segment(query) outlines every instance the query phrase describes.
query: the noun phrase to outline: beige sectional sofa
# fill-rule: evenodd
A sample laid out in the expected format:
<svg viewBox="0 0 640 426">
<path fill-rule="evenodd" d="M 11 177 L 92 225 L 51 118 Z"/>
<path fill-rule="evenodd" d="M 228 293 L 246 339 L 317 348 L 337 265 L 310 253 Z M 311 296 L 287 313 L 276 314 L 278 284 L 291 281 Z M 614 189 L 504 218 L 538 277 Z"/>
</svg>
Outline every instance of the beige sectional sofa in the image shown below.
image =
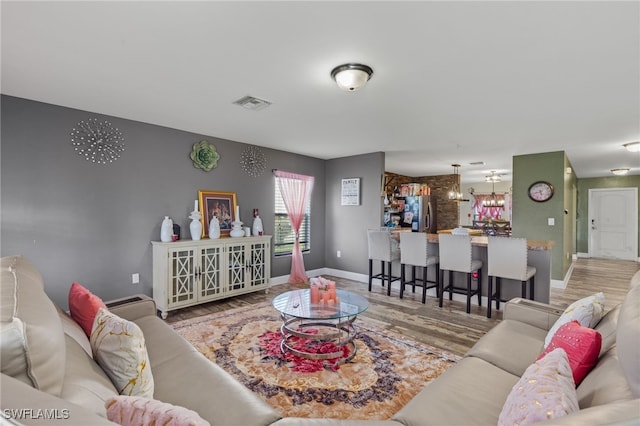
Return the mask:
<svg viewBox="0 0 640 426">
<path fill-rule="evenodd" d="M 159 318 L 153 300 L 144 297 L 120 302 L 109 309 L 117 315 L 136 323 L 144 333 L 155 385 L 154 398 L 194 410 L 213 425 L 360 425 L 448 425 L 495 424 L 509 392 L 524 371 L 540 354 L 547 331 L 561 313 L 557 308 L 517 298 L 506 304 L 503 321 L 477 342 L 462 360 L 428 385 L 390 420 L 366 421 L 323 419 L 320 412 L 317 419 L 283 418 L 258 397 L 220 368 L 203 357 Z M 41 275 L 31 263 L 19 256 L 1 259 L 2 287 L 2 340 L 1 413 L 6 417 L 16 417 L 20 409 L 33 410 L 22 414 L 16 423 L 49 425 L 54 424 L 91 425 L 111 424 L 105 417 L 104 401 L 116 393 L 116 389 L 92 357 L 88 339 L 79 326 L 46 296 Z M 552 424 L 640 424 L 640 273 L 633 278 L 629 294 L 622 305 L 610 310 L 596 327 L 604 339 L 599 362 L 577 389 L 581 411 L 547 423 Z M 4 345 L 11 339 L 16 317 L 25 331 L 29 343 L 26 356 L 7 352 Z M 37 417 L 38 409 L 46 409 L 54 418 Z"/>
</svg>

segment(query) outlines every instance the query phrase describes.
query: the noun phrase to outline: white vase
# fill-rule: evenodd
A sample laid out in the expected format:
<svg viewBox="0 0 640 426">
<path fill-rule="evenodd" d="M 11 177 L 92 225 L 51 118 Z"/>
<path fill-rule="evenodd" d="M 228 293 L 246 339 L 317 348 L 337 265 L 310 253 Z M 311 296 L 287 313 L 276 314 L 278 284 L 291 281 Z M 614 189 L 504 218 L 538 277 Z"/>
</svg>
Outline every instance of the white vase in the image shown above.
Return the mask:
<svg viewBox="0 0 640 426">
<path fill-rule="evenodd" d="M 166 215 L 161 225 L 161 231 L 160 238 L 162 242 L 170 242 L 172 241 L 173 229 L 173 224 L 172 219 L 171 219 L 167 216 Z"/>
<path fill-rule="evenodd" d="M 199 240 L 201 239 L 202 229 L 202 225 L 201 221 L 193 218 L 190 224 L 190 231 L 192 240 Z"/>
<path fill-rule="evenodd" d="M 213 216 L 213 217 L 210 222 L 209 227 L 209 238 L 211 239 L 215 239 L 220 238 L 220 229 L 219 222 L 216 216 Z"/>
<path fill-rule="evenodd" d="M 263 234 L 263 227 L 261 219 L 258 215 L 254 218 L 253 225 L 253 234 L 254 236 L 258 236 Z"/>
<path fill-rule="evenodd" d="M 230 232 L 230 236 L 235 238 L 238 237 L 243 237 L 245 236 L 245 232 L 242 227 L 242 222 L 241 222 L 236 221 L 232 222 L 232 229 Z"/>
</svg>

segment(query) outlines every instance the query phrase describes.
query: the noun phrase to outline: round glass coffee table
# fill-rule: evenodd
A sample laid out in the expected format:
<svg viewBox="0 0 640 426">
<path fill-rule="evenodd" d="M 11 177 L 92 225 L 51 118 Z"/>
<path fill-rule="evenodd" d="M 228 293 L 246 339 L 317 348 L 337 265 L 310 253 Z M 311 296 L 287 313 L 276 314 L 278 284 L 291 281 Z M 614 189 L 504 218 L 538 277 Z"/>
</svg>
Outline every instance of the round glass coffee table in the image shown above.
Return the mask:
<svg viewBox="0 0 640 426">
<path fill-rule="evenodd" d="M 356 346 L 353 340 L 356 334 L 354 322 L 358 315 L 365 311 L 369 305 L 368 300 L 357 294 L 343 290 L 337 289 L 336 293 L 339 299 L 339 303 L 333 306 L 310 303 L 310 289 L 300 289 L 286 292 L 275 297 L 272 303 L 274 307 L 280 314 L 283 321 L 281 332 L 284 338 L 281 347 L 283 353 L 289 352 L 301 357 L 311 359 L 338 359 L 337 363 L 347 362 L 355 356 Z M 326 353 L 319 353 L 307 350 L 303 347 L 293 347 L 292 342 L 293 338 L 304 338 L 316 343 L 333 342 L 338 349 L 348 344 L 350 348 L 349 355 L 343 358 L 343 350 Z"/>
</svg>

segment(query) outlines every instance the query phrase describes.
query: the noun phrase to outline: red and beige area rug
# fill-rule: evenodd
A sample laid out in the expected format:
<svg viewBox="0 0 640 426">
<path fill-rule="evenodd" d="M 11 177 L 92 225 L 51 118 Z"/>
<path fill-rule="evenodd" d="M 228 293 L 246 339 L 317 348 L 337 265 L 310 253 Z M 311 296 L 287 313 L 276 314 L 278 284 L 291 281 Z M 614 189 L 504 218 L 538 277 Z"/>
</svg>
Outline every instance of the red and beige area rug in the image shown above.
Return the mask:
<svg viewBox="0 0 640 426">
<path fill-rule="evenodd" d="M 420 391 L 428 383 L 454 364 L 460 357 L 391 333 L 375 325 L 362 316 L 357 319 L 356 355 L 350 362 L 337 366 L 325 362 L 324 366 L 293 357 L 282 356 L 276 349 L 279 344 L 279 329 L 282 323 L 277 312 L 269 303 L 248 306 L 174 323 L 170 325 L 211 361 L 219 365 L 286 417 L 326 417 L 342 419 L 389 419 Z"/>
</svg>

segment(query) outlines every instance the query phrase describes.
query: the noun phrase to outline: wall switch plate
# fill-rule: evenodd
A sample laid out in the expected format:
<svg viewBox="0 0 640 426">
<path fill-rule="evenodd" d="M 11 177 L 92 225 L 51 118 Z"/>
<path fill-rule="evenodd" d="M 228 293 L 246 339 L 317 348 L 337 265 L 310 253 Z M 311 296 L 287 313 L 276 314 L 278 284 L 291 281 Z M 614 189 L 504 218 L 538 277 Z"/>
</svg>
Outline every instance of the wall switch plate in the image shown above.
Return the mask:
<svg viewBox="0 0 640 426">
<path fill-rule="evenodd" d="M 548 226 L 554 226 L 555 224 L 555 219 L 553 218 L 548 218 Z"/>
<path fill-rule="evenodd" d="M 139 278 L 139 273 L 136 273 L 132 274 L 132 284 L 138 284 L 139 282 L 140 276 Z"/>
<path fill-rule="evenodd" d="M 342 251 L 338 250 L 336 255 L 337 255 L 338 258 L 341 258 L 341 252 Z"/>
</svg>

